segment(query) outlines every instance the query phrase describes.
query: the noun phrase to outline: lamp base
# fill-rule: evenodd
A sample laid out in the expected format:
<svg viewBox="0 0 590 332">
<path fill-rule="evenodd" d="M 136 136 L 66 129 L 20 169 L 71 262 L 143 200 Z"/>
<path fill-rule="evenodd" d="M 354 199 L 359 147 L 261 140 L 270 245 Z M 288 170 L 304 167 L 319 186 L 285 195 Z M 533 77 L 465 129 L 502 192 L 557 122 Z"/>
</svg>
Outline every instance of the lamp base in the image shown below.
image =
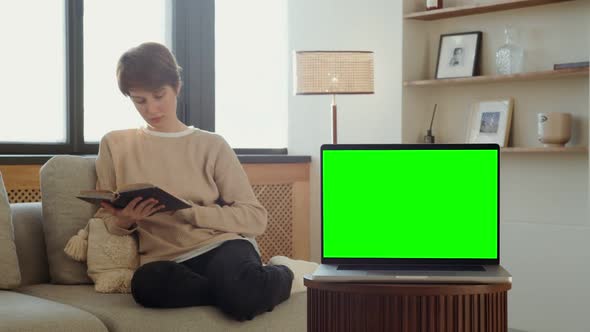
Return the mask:
<svg viewBox="0 0 590 332">
<path fill-rule="evenodd" d="M 337 107 L 335 99 L 335 95 L 333 95 L 332 98 L 332 102 L 331 106 L 332 112 L 332 144 L 337 144 Z"/>
<path fill-rule="evenodd" d="M 337 144 L 337 109 L 336 105 L 332 105 L 332 142 L 333 144 Z"/>
</svg>

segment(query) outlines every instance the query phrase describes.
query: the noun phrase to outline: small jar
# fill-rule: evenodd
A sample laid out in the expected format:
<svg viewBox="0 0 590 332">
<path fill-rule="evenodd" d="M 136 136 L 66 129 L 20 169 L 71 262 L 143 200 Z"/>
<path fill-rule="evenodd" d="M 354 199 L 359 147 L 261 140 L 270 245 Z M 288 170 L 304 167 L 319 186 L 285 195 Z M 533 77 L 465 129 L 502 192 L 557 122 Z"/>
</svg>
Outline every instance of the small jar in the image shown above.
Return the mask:
<svg viewBox="0 0 590 332">
<path fill-rule="evenodd" d="M 442 9 L 443 7 L 443 0 L 426 0 L 426 8 L 427 10 Z"/>
</svg>

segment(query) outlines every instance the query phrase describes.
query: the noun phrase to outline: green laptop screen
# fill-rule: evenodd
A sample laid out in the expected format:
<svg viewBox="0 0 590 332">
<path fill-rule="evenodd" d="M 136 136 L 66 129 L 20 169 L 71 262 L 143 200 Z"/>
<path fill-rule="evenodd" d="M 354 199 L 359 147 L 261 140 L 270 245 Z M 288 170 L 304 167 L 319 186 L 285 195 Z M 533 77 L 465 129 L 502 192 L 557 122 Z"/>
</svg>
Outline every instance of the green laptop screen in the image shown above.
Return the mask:
<svg viewBox="0 0 590 332">
<path fill-rule="evenodd" d="M 496 259 L 498 250 L 498 151 L 490 149 L 440 150 L 322 150 L 322 215 L 323 258 L 366 258 L 425 259 Z"/>
</svg>

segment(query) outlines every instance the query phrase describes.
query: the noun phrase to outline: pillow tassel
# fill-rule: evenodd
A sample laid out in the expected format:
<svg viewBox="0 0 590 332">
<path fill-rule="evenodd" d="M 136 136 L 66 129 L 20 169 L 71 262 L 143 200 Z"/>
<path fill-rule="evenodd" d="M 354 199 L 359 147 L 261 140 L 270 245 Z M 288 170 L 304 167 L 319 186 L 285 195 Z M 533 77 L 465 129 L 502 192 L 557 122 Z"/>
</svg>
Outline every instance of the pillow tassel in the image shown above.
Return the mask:
<svg viewBox="0 0 590 332">
<path fill-rule="evenodd" d="M 71 258 L 77 261 L 81 262 L 86 261 L 87 256 L 88 240 L 88 232 L 86 228 L 82 229 L 75 235 L 70 238 L 63 251 Z"/>
</svg>

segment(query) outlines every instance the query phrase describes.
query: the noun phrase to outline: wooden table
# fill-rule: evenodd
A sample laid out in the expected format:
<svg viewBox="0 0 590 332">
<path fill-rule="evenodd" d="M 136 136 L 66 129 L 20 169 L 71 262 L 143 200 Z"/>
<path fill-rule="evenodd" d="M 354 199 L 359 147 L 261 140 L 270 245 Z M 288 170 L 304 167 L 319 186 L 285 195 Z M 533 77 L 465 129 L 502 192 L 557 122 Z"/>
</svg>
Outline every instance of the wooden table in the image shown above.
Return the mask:
<svg viewBox="0 0 590 332">
<path fill-rule="evenodd" d="M 323 331 L 343 332 L 348 331 L 358 331 L 376 332 L 380 331 L 427 332 L 468 332 L 472 331 L 483 332 L 507 332 L 507 292 L 511 287 L 511 283 L 495 284 L 409 284 L 367 283 L 343 283 L 315 281 L 305 278 L 304 283 L 307 287 L 307 320 L 308 332 Z"/>
</svg>

